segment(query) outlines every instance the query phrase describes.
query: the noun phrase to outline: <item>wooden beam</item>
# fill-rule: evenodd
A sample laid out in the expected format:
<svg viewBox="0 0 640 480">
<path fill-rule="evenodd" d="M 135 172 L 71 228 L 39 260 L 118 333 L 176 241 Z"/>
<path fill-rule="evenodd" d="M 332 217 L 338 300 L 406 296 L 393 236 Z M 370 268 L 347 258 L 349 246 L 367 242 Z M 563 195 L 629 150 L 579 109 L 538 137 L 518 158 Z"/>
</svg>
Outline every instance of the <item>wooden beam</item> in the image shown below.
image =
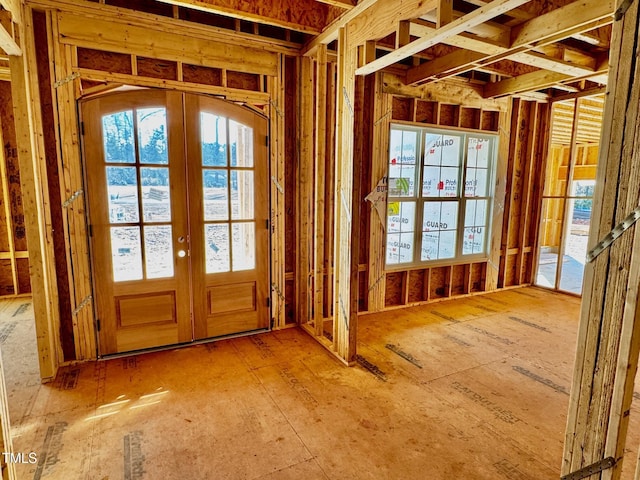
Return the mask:
<svg viewBox="0 0 640 480">
<path fill-rule="evenodd" d="M 437 28 L 440 28 L 445 25 L 449 23 L 453 20 L 453 0 L 439 0 L 439 4 L 437 8 Z"/>
<path fill-rule="evenodd" d="M 604 480 L 620 478 L 624 460 L 626 438 L 640 346 L 640 302 L 640 230 L 637 223 L 632 225 L 592 262 L 586 264 L 576 358 L 568 414 L 561 475 L 567 475 L 611 456 L 616 460 L 615 465 L 597 477 Z M 640 148 L 640 93 L 636 78 L 640 65 L 638 44 L 640 13 L 637 2 L 632 2 L 623 17 L 614 24 L 611 45 L 611 69 L 606 101 L 589 240 L 588 245 L 592 248 L 639 205 L 640 175 L 637 165 Z"/>
<path fill-rule="evenodd" d="M 283 28 L 314 34 L 320 33 L 325 25 L 329 6 L 313 0 L 262 0 L 258 2 L 249 2 L 241 0 L 158 0 L 158 1 L 181 7 L 188 8 L 250 21 L 277 26 Z"/>
<path fill-rule="evenodd" d="M 470 28 L 502 14 L 527 2 L 529 0 L 493 0 L 492 2 L 442 27 L 437 29 L 430 35 L 426 36 L 414 41 L 407 45 L 392 52 L 377 60 L 357 69 L 356 75 L 366 75 L 382 69 L 432 46 L 442 42 L 448 38 L 466 31 Z"/>
<path fill-rule="evenodd" d="M 351 9 L 355 6 L 354 1 L 350 0 L 316 0 L 317 2 L 326 4 L 341 8 L 347 9 Z"/>
<path fill-rule="evenodd" d="M 223 48 L 204 39 L 189 37 L 164 29 L 154 30 L 148 27 L 136 26 L 125 23 L 121 23 L 114 19 L 103 19 L 95 18 L 89 21 L 83 16 L 65 13 L 59 13 L 60 41 L 65 44 L 97 49 L 107 49 L 114 52 L 129 54 L 136 54 L 149 57 L 215 67 L 226 66 L 234 71 L 255 73 L 273 76 L 277 75 L 277 58 L 275 53 L 243 46 L 227 44 Z"/>
<path fill-rule="evenodd" d="M 574 81 L 579 79 L 572 76 L 560 73 L 541 70 L 497 82 L 489 83 L 484 86 L 484 98 L 491 98 L 538 90 L 551 87 L 558 83 L 562 83 L 569 80 Z M 596 71 L 583 77 L 586 78 L 604 74 L 608 71 L 608 62 L 603 62 Z"/>
<path fill-rule="evenodd" d="M 0 48 L 8 55 L 18 56 L 22 55 L 22 51 L 20 47 L 16 42 L 12 35 L 7 31 L 3 25 L 0 25 Z"/>
<path fill-rule="evenodd" d="M 12 21 L 18 24 L 22 24 L 22 19 L 21 4 L 20 0 L 0 0 L 0 5 L 6 10 L 11 13 Z"/>
<path fill-rule="evenodd" d="M 609 5 L 591 0 L 593 8 L 586 8 L 574 21 L 576 8 L 573 3 L 535 18 L 519 26 L 515 41 L 506 47 L 476 36 L 459 35 L 446 39 L 444 43 L 485 54 L 485 56 L 457 53 L 449 54 L 449 58 L 425 63 L 407 71 L 407 83 L 412 84 L 431 79 L 439 79 L 458 74 L 505 58 L 539 68 L 576 77 L 582 77 L 592 74 L 597 60 L 591 56 L 583 55 L 591 59 L 589 66 L 554 58 L 538 52 L 528 51 L 547 42 L 558 41 L 579 32 L 593 28 L 594 24 L 611 20 L 611 13 Z M 425 36 L 434 34 L 438 30 L 425 22 L 412 24 L 411 32 L 415 35 Z M 559 26 L 557 30 L 547 25 Z M 541 24 L 548 27 L 541 29 Z M 519 37 L 522 32 L 526 33 Z"/>
<path fill-rule="evenodd" d="M 10 81 L 11 79 L 11 75 L 10 70 L 8 66 L 0 66 L 0 81 Z"/>
</svg>

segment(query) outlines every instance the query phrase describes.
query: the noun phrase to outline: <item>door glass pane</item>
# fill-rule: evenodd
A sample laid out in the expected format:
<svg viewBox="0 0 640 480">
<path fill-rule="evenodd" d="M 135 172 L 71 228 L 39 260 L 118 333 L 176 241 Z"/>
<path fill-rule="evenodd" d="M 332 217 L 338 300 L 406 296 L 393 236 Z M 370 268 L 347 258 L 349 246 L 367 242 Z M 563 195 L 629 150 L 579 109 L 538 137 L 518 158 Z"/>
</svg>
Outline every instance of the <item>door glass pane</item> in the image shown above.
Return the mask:
<svg viewBox="0 0 640 480">
<path fill-rule="evenodd" d="M 172 238 L 172 229 L 169 224 L 164 226 L 144 226 L 144 232 L 146 275 L 148 279 L 167 277 L 172 277 L 174 273 L 174 260 Z"/>
<path fill-rule="evenodd" d="M 166 108 L 145 108 L 136 110 L 138 126 L 139 154 L 141 163 L 164 164 L 168 164 L 166 121 Z"/>
<path fill-rule="evenodd" d="M 228 272 L 230 268 L 229 224 L 223 224 L 221 225 L 205 225 L 206 264 L 206 273 Z"/>
<path fill-rule="evenodd" d="M 565 233 L 565 242 L 564 255 L 560 280 L 559 289 L 578 294 L 582 293 L 582 287 L 586 257 L 588 249 L 588 238 L 590 225 L 592 201 L 591 199 L 582 198 L 569 200 L 570 202 L 568 224 Z"/>
<path fill-rule="evenodd" d="M 228 174 L 226 170 L 218 169 L 208 169 L 203 171 L 203 185 L 204 213 L 205 221 L 209 221 L 228 220 Z"/>
<path fill-rule="evenodd" d="M 142 187 L 143 203 L 143 216 L 145 222 L 171 222 L 170 188 L 169 190 L 169 169 L 165 167 L 142 167 L 140 170 Z"/>
<path fill-rule="evenodd" d="M 226 118 L 205 112 L 200 112 L 201 128 L 202 166 L 227 166 L 227 149 L 226 126 Z"/>
<path fill-rule="evenodd" d="M 253 171 L 231 170 L 231 205 L 232 219 L 248 220 L 254 218 L 254 194 Z"/>
<path fill-rule="evenodd" d="M 139 221 L 138 198 L 138 193 L 136 171 L 136 167 L 113 167 L 107 166 L 106 169 L 108 200 L 109 202 L 109 223 L 135 223 Z"/>
<path fill-rule="evenodd" d="M 140 227 L 111 227 L 111 246 L 113 270 L 114 281 L 139 280 L 143 278 L 142 269 L 142 257 L 140 231 Z"/>
<path fill-rule="evenodd" d="M 231 166 L 248 167 L 253 167 L 253 129 L 230 119 L 229 124 L 230 150 Z"/>
<path fill-rule="evenodd" d="M 102 118 L 103 140 L 105 155 L 105 162 L 110 163 L 135 163 L 134 142 L 133 115 L 131 110 L 106 115 Z"/>
<path fill-rule="evenodd" d="M 232 225 L 233 257 L 233 264 L 232 271 L 251 270 L 255 268 L 255 226 L 254 222 L 247 222 L 245 223 L 236 223 Z"/>
<path fill-rule="evenodd" d="M 564 211 L 564 199 L 543 199 L 542 210 L 542 217 L 540 233 L 540 246 L 536 284 L 542 286 L 555 288 L 556 284 L 556 274 L 558 267 L 558 261 Z"/>
</svg>

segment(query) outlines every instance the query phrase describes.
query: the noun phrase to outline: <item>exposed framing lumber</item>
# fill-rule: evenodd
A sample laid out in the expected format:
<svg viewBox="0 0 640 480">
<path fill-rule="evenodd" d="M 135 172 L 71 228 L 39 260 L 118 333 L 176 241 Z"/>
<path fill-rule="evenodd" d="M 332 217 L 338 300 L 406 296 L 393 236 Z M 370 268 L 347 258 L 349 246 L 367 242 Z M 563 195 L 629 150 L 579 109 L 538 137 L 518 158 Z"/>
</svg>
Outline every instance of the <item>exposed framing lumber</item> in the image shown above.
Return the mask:
<svg viewBox="0 0 640 480">
<path fill-rule="evenodd" d="M 300 94 L 298 105 L 299 109 L 299 158 L 297 176 L 298 191 L 297 196 L 296 219 L 297 223 L 296 236 L 296 307 L 298 324 L 304 324 L 309 322 L 311 314 L 313 294 L 311 283 L 313 270 L 312 260 L 313 256 L 311 245 L 313 241 L 313 204 L 314 143 L 314 137 L 308 133 L 314 131 L 314 112 L 313 107 L 314 89 L 313 80 L 314 76 L 312 60 L 310 57 L 301 57 L 299 66 Z"/>
<path fill-rule="evenodd" d="M 21 4 L 19 0 L 0 0 L 0 5 L 6 10 L 11 13 L 12 19 L 15 23 L 20 24 L 22 23 L 22 19 Z"/>
<path fill-rule="evenodd" d="M 625 450 L 626 434 L 640 347 L 639 308 L 638 299 L 640 292 L 640 231 L 635 223 L 593 262 L 586 265 L 577 353 L 570 399 L 562 467 L 563 476 L 608 457 L 614 457 L 617 461 L 614 467 L 603 472 L 599 479 L 620 479 Z M 638 163 L 640 86 L 634 80 L 639 74 L 637 39 L 640 31 L 640 14 L 637 2 L 632 2 L 622 19 L 614 24 L 611 47 L 612 68 L 605 107 L 601 145 L 589 245 L 593 246 L 639 204 L 640 173 L 636 167 Z"/>
<path fill-rule="evenodd" d="M 254 73 L 270 76 L 277 76 L 277 59 L 276 54 L 239 45 L 226 45 L 223 49 L 207 40 L 195 37 L 190 37 L 160 29 L 154 32 L 147 26 L 131 25 L 112 19 L 93 19 L 89 22 L 82 16 L 66 13 L 58 13 L 59 41 L 65 44 L 90 48 L 107 50 L 120 53 L 138 55 L 206 66 L 215 66 L 226 65 L 228 69 L 241 72 Z"/>
<path fill-rule="evenodd" d="M 20 294 L 19 286 L 14 235 L 13 234 L 13 222 L 11 210 L 10 195 L 6 167 L 6 160 L 4 152 L 4 148 L 0 148 L 0 175 L 2 186 L 2 201 L 4 204 L 4 217 L 6 222 L 7 234 L 7 241 L 9 249 L 7 253 L 11 266 L 12 282 L 14 294 Z M 0 122 L 0 146 L 5 146 L 2 130 L 2 122 Z"/>
<path fill-rule="evenodd" d="M 442 42 L 449 37 L 465 32 L 470 28 L 502 14 L 527 2 L 529 0 L 493 0 L 492 2 L 456 20 L 451 22 L 435 31 L 430 35 L 418 39 L 405 46 L 361 67 L 356 70 L 356 75 L 366 75 L 382 69 L 432 46 Z"/>
<path fill-rule="evenodd" d="M 316 336 L 323 336 L 324 308 L 325 237 L 325 181 L 326 149 L 327 113 L 327 100 L 326 96 L 327 86 L 327 46 L 322 44 L 318 46 L 316 59 L 315 112 L 315 179 L 314 202 L 314 297 L 313 316 Z"/>
<path fill-rule="evenodd" d="M 337 7 L 347 9 L 352 9 L 355 5 L 353 0 L 317 0 L 319 3 L 323 3 Z"/>
<path fill-rule="evenodd" d="M 7 55 L 14 56 L 18 56 L 22 55 L 22 51 L 20 47 L 16 42 L 12 35 L 8 32 L 4 26 L 0 24 L 0 47 Z"/>
<path fill-rule="evenodd" d="M 270 115 L 270 134 L 271 150 L 270 157 L 271 167 L 270 171 L 271 175 L 271 274 L 272 281 L 271 290 L 271 311 L 273 328 L 282 328 L 286 327 L 285 302 L 285 194 L 284 188 L 285 184 L 285 132 L 284 103 L 285 99 L 284 84 L 284 70 L 285 64 L 283 56 L 279 54 L 278 63 L 278 69 L 279 73 L 277 77 L 267 77 L 268 89 L 271 97 L 269 105 Z"/>
<path fill-rule="evenodd" d="M 21 185 L 23 198 L 26 232 L 29 244 L 29 253 L 30 275 L 36 330 L 40 375 L 43 381 L 49 381 L 55 378 L 61 356 L 60 345 L 57 335 L 59 328 L 55 319 L 55 313 L 58 308 L 56 280 L 53 257 L 53 247 L 52 240 L 46 233 L 51 224 L 47 184 L 43 179 L 46 175 L 42 139 L 42 131 L 39 96 L 35 73 L 35 47 L 29 9 L 20 27 L 20 37 L 24 54 L 20 56 L 10 56 L 11 84 Z"/>
</svg>

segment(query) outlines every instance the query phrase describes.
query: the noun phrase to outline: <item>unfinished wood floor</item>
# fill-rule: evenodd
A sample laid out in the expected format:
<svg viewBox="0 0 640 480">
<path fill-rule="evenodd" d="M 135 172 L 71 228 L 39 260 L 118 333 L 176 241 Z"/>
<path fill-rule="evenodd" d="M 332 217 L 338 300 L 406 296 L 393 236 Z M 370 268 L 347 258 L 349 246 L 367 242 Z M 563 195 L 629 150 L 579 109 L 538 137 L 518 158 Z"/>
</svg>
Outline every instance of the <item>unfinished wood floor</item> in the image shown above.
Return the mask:
<svg viewBox="0 0 640 480">
<path fill-rule="evenodd" d="M 19 479 L 145 480 L 272 479 L 406 479 L 426 480 L 477 479 L 558 480 L 580 300 L 531 287 L 361 317 L 359 328 L 359 366 L 344 368 L 301 330 L 293 329 L 180 349 L 83 364 L 63 369 L 54 384 L 40 386 L 35 368 L 35 351 L 24 346 L 33 335 L 31 306 L 23 298 L 0 304 L 0 333 L 7 376 L 16 452 L 37 452 L 38 464 L 18 466 Z M 640 429 L 636 413 L 632 411 L 632 435 L 623 478 L 632 479 Z"/>
</svg>

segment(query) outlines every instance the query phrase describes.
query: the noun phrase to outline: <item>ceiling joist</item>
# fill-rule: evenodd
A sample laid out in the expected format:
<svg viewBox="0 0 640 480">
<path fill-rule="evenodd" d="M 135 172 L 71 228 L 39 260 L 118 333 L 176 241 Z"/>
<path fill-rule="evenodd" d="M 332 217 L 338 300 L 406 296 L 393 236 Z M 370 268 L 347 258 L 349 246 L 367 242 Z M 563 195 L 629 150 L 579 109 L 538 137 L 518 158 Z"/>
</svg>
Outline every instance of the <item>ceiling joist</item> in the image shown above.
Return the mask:
<svg viewBox="0 0 640 480">
<path fill-rule="evenodd" d="M 529 0 L 493 0 L 492 2 L 469 13 L 451 22 L 440 28 L 438 28 L 429 35 L 418 39 L 376 60 L 361 67 L 356 70 L 356 75 L 366 75 L 380 70 L 406 58 L 416 54 L 425 49 L 442 42 L 451 37 L 467 31 L 471 28 L 507 12 L 527 2 Z"/>
<path fill-rule="evenodd" d="M 12 30 L 13 25 L 11 17 L 8 11 L 0 11 L 0 50 L 4 51 L 7 55 L 14 56 L 18 56 L 22 55 L 21 49 L 14 37 L 13 32 L 11 32 L 6 28 L 8 27 Z"/>
</svg>

